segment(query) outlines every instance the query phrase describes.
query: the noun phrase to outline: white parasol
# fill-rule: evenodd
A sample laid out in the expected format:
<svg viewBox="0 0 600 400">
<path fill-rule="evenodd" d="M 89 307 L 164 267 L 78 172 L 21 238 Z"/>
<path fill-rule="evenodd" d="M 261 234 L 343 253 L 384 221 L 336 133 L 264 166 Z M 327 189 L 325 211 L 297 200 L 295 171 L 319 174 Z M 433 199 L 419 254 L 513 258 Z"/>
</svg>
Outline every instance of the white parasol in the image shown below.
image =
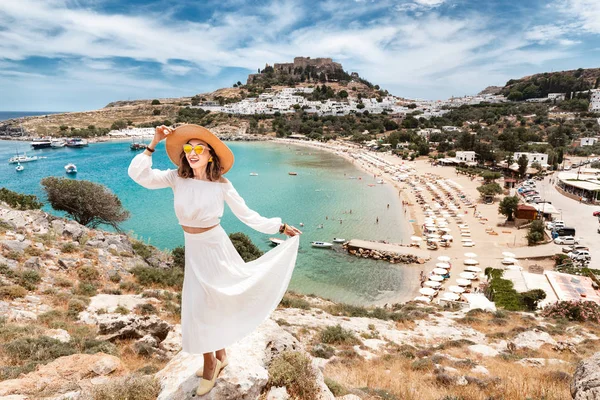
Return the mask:
<svg viewBox="0 0 600 400">
<path fill-rule="evenodd" d="M 464 256 L 468 258 L 473 258 L 477 257 L 477 254 L 470 252 L 469 253 L 465 253 Z"/>
<path fill-rule="evenodd" d="M 418 296 L 414 298 L 414 301 L 418 301 L 422 302 L 429 303 L 431 302 L 431 298 L 424 296 Z"/>
<path fill-rule="evenodd" d="M 469 286 L 471 285 L 471 281 L 467 279 L 460 278 L 456 280 L 457 284 L 461 286 Z"/>
<path fill-rule="evenodd" d="M 432 296 L 437 292 L 433 289 L 428 287 L 424 287 L 419 290 L 419 293 L 424 295 L 427 296 Z"/>
<path fill-rule="evenodd" d="M 451 292 L 447 292 L 443 294 L 443 299 L 448 300 L 455 301 L 460 299 L 460 295 Z"/>
<path fill-rule="evenodd" d="M 411 240 L 414 241 L 422 241 L 422 238 L 420 237 L 415 236 L 411 236 Z"/>
<path fill-rule="evenodd" d="M 438 268 L 446 269 L 450 269 L 450 265 L 449 264 L 444 262 L 439 262 L 441 263 L 437 263 L 434 265 Z"/>
<path fill-rule="evenodd" d="M 450 261 L 450 257 L 446 256 L 440 256 L 436 259 L 442 262 L 446 262 Z"/>
<path fill-rule="evenodd" d="M 447 269 L 441 268 L 434 268 L 432 272 L 437 275 L 444 275 L 448 273 Z"/>
<path fill-rule="evenodd" d="M 476 279 L 476 275 L 474 273 L 468 272 L 463 272 L 458 275 L 462 278 L 472 280 Z"/>
<path fill-rule="evenodd" d="M 519 261 L 514 258 L 507 257 L 502 260 L 502 264 L 509 265 L 515 264 Z"/>
<path fill-rule="evenodd" d="M 504 257 L 513 258 L 517 256 L 513 253 L 509 252 L 502 252 L 502 254 Z"/>
<path fill-rule="evenodd" d="M 480 263 L 477 260 L 473 259 L 467 259 L 462 262 L 466 265 L 476 265 Z"/>
<path fill-rule="evenodd" d="M 466 266 L 464 270 L 468 272 L 471 272 L 478 273 L 482 272 L 482 269 L 480 267 L 472 266 Z"/>
<path fill-rule="evenodd" d="M 448 286 L 448 290 L 451 292 L 456 293 L 461 293 L 465 292 L 465 289 L 459 286 L 454 285 L 449 287 Z"/>
<path fill-rule="evenodd" d="M 441 276 L 437 275 L 431 275 L 429 278 L 429 280 L 436 281 L 440 282 L 444 280 L 445 279 Z"/>
<path fill-rule="evenodd" d="M 441 286 L 441 282 L 435 281 L 427 281 L 423 284 L 426 286 L 434 288 L 439 288 Z"/>
</svg>

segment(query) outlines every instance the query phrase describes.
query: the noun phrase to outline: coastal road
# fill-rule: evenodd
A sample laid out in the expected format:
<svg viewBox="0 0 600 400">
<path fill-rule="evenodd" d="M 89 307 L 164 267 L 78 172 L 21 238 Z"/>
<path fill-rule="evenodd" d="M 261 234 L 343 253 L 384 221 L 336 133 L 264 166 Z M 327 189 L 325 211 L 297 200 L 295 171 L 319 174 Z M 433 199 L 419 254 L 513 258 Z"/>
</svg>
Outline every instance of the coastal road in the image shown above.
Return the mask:
<svg viewBox="0 0 600 400">
<path fill-rule="evenodd" d="M 561 219 L 565 221 L 565 226 L 576 228 L 576 238 L 582 238 L 580 243 L 589 247 L 591 256 L 590 268 L 600 269 L 600 235 L 597 231 L 599 224 L 598 218 L 592 216 L 593 212 L 600 209 L 600 207 L 584 204 L 560 194 L 553 185 L 549 183 L 550 177 L 546 177 L 543 181 L 536 181 L 536 185 L 541 197 L 551 202 L 556 209 L 561 212 L 562 216 L 556 216 L 557 219 Z M 556 246 L 561 248 L 564 246 Z"/>
</svg>

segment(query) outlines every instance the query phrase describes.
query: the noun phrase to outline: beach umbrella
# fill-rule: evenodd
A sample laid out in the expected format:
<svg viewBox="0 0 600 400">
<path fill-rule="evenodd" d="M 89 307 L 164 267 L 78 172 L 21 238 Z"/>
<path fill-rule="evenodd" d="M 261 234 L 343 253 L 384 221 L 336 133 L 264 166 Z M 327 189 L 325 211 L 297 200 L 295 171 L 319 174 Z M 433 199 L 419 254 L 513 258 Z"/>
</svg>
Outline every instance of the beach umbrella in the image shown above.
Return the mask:
<svg viewBox="0 0 600 400">
<path fill-rule="evenodd" d="M 440 238 L 440 235 L 438 234 L 428 234 L 427 236 L 431 238 Z"/>
<path fill-rule="evenodd" d="M 517 256 L 513 253 L 509 252 L 502 252 L 502 254 L 503 256 L 509 258 L 513 258 Z"/>
<path fill-rule="evenodd" d="M 411 240 L 414 241 L 422 241 L 422 238 L 420 237 L 415 236 L 411 236 Z"/>
<path fill-rule="evenodd" d="M 469 238 L 471 237 L 471 233 L 469 232 L 462 232 L 461 235 L 461 237 Z"/>
<path fill-rule="evenodd" d="M 446 256 L 440 256 L 436 259 L 442 262 L 446 262 L 450 261 L 450 257 Z"/>
<path fill-rule="evenodd" d="M 428 238 L 427 241 L 430 242 L 438 242 L 441 240 L 438 238 Z"/>
<path fill-rule="evenodd" d="M 480 267 L 472 266 L 466 266 L 464 270 L 468 272 L 471 272 L 478 273 L 482 272 L 482 269 Z"/>
<path fill-rule="evenodd" d="M 418 296 L 414 298 L 414 301 L 424 302 L 425 303 L 429 303 L 431 302 L 431 298 L 424 296 Z"/>
<path fill-rule="evenodd" d="M 465 241 L 462 243 L 463 247 L 472 247 L 476 244 L 474 242 L 470 241 Z"/>
<path fill-rule="evenodd" d="M 465 289 L 459 286 L 454 285 L 449 287 L 448 286 L 448 290 L 451 292 L 456 293 L 461 293 L 465 292 Z"/>
<path fill-rule="evenodd" d="M 443 296 L 443 299 L 448 300 L 455 301 L 460 299 L 460 295 L 455 293 L 450 292 L 446 292 Z"/>
<path fill-rule="evenodd" d="M 519 261 L 514 258 L 507 257 L 502 260 L 502 264 L 509 265 L 519 263 L 517 262 Z"/>
<path fill-rule="evenodd" d="M 476 279 L 476 275 L 474 273 L 468 272 L 463 272 L 458 275 L 462 278 L 472 280 Z"/>
<path fill-rule="evenodd" d="M 464 237 L 460 240 L 463 242 L 469 242 L 473 240 L 469 238 L 464 238 Z"/>
<path fill-rule="evenodd" d="M 462 262 L 466 265 L 476 265 L 480 263 L 477 260 L 473 259 L 467 259 Z"/>
<path fill-rule="evenodd" d="M 470 252 L 469 253 L 465 253 L 464 256 L 468 258 L 473 258 L 477 257 L 477 254 Z"/>
<path fill-rule="evenodd" d="M 434 288 L 439 288 L 441 286 L 441 282 L 435 281 L 427 281 L 423 284 L 426 286 Z"/>
<path fill-rule="evenodd" d="M 441 268 L 435 268 L 431 271 L 435 274 L 440 275 L 444 275 L 448 273 L 447 269 Z"/>
<path fill-rule="evenodd" d="M 440 228 L 441 231 L 446 232 L 450 232 L 451 230 L 451 229 L 447 227 L 444 227 Z"/>
<path fill-rule="evenodd" d="M 467 279 L 464 279 L 460 278 L 456 280 L 457 285 L 464 286 L 469 286 L 471 285 L 471 281 Z"/>
<path fill-rule="evenodd" d="M 437 292 L 433 289 L 428 287 L 424 287 L 419 290 L 419 293 L 424 295 L 427 296 L 432 296 Z"/>
<path fill-rule="evenodd" d="M 450 269 L 450 265 L 449 264 L 444 262 L 439 262 L 441 263 L 437 263 L 434 265 L 438 268 L 446 269 Z"/>
<path fill-rule="evenodd" d="M 446 240 L 453 240 L 453 236 L 451 235 L 444 235 L 440 237 L 443 239 Z"/>
<path fill-rule="evenodd" d="M 431 275 L 429 278 L 429 280 L 440 282 L 444 280 L 444 278 L 442 276 L 438 275 Z"/>
</svg>

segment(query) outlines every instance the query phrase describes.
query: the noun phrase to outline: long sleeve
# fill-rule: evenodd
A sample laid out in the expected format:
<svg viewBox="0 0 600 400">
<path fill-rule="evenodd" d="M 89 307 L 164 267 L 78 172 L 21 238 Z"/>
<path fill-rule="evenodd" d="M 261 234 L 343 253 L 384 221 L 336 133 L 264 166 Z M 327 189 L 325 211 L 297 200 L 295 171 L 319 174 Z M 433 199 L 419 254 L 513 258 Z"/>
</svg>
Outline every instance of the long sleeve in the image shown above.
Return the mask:
<svg viewBox="0 0 600 400">
<path fill-rule="evenodd" d="M 224 195 L 224 199 L 234 214 L 244 223 L 250 227 L 260 232 L 267 234 L 274 234 L 278 232 L 282 222 L 281 218 L 277 217 L 273 218 L 267 218 L 263 217 L 256 212 L 250 209 L 246 204 L 244 200 L 238 193 L 229 180 L 224 186 L 223 191 Z"/>
<path fill-rule="evenodd" d="M 169 169 L 164 171 L 162 170 L 152 169 L 152 157 L 142 153 L 133 158 L 128 169 L 128 175 L 136 182 L 142 186 L 149 189 L 158 189 L 172 187 L 178 171 Z"/>
</svg>

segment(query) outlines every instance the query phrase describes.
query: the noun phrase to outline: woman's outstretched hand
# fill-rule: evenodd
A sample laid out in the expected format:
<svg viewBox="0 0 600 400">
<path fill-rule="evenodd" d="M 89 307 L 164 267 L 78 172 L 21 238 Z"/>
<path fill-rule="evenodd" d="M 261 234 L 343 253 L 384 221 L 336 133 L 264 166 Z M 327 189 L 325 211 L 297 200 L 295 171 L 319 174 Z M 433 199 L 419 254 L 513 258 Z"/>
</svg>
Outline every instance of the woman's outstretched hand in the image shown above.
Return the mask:
<svg viewBox="0 0 600 400">
<path fill-rule="evenodd" d="M 173 129 L 165 126 L 166 125 L 162 125 L 157 127 L 156 126 L 153 142 L 158 143 L 166 138 L 166 136 L 167 136 L 173 132 Z"/>
<path fill-rule="evenodd" d="M 285 229 L 283 233 L 288 236 L 292 237 L 298 235 L 303 233 L 298 229 L 290 225 L 286 225 Z"/>
</svg>

